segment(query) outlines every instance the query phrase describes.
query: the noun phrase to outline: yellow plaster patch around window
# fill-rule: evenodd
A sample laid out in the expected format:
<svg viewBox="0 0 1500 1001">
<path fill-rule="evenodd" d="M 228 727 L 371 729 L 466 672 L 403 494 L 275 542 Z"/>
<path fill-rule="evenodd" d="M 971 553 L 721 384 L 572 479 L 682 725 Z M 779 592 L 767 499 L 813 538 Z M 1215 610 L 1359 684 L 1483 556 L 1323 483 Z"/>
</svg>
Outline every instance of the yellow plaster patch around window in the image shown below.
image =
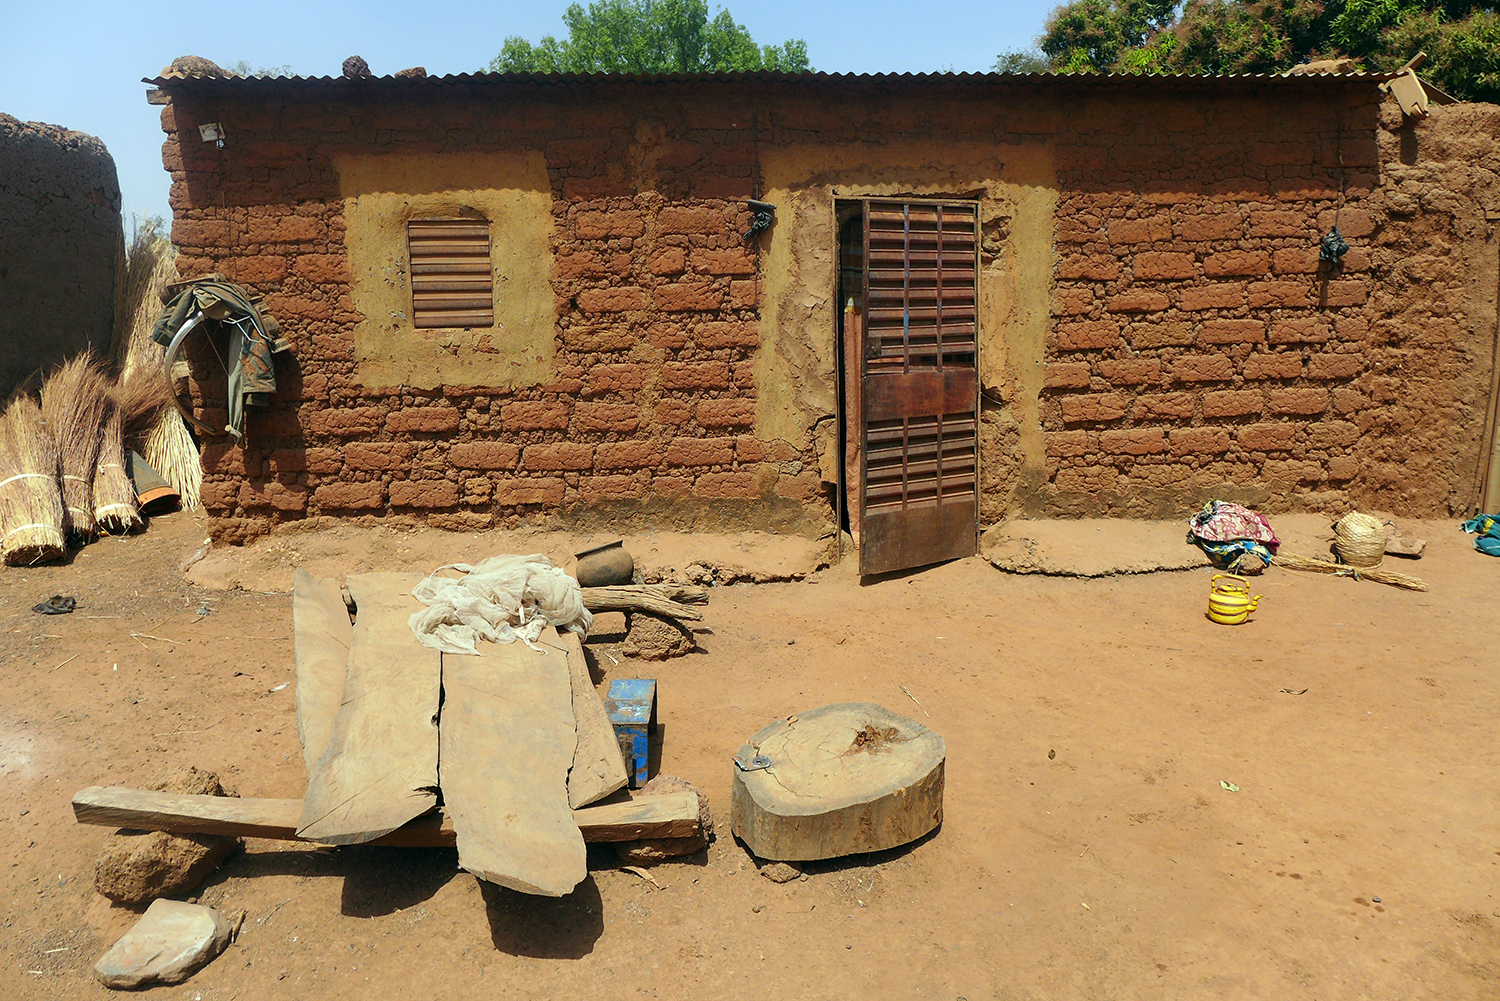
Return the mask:
<svg viewBox="0 0 1500 1001">
<path fill-rule="evenodd" d="M 536 152 L 470 154 L 387 154 L 342 156 L 334 160 L 345 205 L 346 247 L 351 265 L 353 305 L 365 318 L 355 329 L 356 377 L 361 385 L 436 388 L 445 384 L 512 390 L 549 381 L 553 366 L 555 320 L 551 276 L 552 195 L 543 154 Z M 405 226 L 412 217 L 480 217 L 489 220 L 495 295 L 494 327 L 418 330 L 412 323 Z"/>
</svg>

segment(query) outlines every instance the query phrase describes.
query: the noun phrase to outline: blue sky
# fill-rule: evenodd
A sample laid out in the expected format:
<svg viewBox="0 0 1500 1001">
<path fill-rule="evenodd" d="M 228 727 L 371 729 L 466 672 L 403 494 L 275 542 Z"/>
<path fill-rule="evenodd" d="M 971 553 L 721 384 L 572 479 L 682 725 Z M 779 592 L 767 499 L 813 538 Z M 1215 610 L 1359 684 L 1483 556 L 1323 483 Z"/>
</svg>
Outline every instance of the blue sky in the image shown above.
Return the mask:
<svg viewBox="0 0 1500 1001">
<path fill-rule="evenodd" d="M 565 0 L 523 3 L 495 2 L 414 3 L 367 0 L 361 3 L 269 0 L 254 2 L 181 3 L 176 0 L 94 2 L 3 0 L 0 4 L 0 110 L 23 120 L 48 122 L 101 137 L 117 162 L 128 228 L 131 214 L 167 215 L 167 176 L 161 167 L 159 109 L 146 105 L 141 78 L 155 75 L 178 55 L 201 55 L 227 66 L 243 60 L 255 67 L 289 66 L 300 75 L 336 75 L 345 56 L 362 54 L 377 75 L 420 64 L 434 75 L 479 70 L 498 52 L 505 36 L 520 35 L 534 41 L 547 34 L 562 36 Z M 984 71 L 1001 51 L 1029 47 L 1057 0 L 894 2 L 793 2 L 789 0 L 744 0 L 722 5 L 709 0 L 711 12 L 724 5 L 763 44 L 803 38 L 815 69 L 844 72 Z"/>
</svg>

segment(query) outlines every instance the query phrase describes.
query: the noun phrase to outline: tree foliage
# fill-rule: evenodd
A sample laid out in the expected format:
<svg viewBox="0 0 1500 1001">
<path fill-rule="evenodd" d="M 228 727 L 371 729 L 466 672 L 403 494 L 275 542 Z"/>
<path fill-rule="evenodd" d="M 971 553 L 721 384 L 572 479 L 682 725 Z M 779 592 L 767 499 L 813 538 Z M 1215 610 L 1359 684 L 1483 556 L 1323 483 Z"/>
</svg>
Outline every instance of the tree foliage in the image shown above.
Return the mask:
<svg viewBox="0 0 1500 1001">
<path fill-rule="evenodd" d="M 569 34 L 561 40 L 548 35 L 535 44 L 517 36 L 508 37 L 488 69 L 498 72 L 634 73 L 638 74 L 756 70 L 800 72 L 810 69 L 804 40 L 790 40 L 778 45 L 758 45 L 744 26 L 735 22 L 728 9 L 721 9 L 710 19 L 706 0 L 597 0 L 586 8 L 575 2 L 562 15 Z"/>
<path fill-rule="evenodd" d="M 1057 8 L 1047 21 L 1037 45 L 1047 68 L 1059 72 L 1122 72 L 1212 74 L 1278 72 L 1312 59 L 1350 57 L 1367 70 L 1395 70 L 1421 50 L 1428 54 L 1421 75 L 1460 99 L 1500 101 L 1500 0 L 1075 0 Z M 1008 53 L 997 61 L 996 70 L 1017 71 L 1027 53 Z"/>
</svg>

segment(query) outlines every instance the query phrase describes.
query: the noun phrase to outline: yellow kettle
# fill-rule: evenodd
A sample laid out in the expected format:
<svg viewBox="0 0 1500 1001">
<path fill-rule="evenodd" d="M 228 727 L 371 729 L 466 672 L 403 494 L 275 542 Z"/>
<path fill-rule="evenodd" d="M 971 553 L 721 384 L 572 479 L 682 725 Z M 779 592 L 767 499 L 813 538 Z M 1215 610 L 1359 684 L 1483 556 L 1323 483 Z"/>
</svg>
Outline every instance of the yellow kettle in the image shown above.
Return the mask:
<svg viewBox="0 0 1500 1001">
<path fill-rule="evenodd" d="M 1244 623 L 1255 609 L 1262 595 L 1251 597 L 1249 583 L 1243 578 L 1235 575 L 1217 574 L 1211 578 L 1211 593 L 1209 599 L 1208 617 L 1216 623 L 1233 625 Z"/>
</svg>

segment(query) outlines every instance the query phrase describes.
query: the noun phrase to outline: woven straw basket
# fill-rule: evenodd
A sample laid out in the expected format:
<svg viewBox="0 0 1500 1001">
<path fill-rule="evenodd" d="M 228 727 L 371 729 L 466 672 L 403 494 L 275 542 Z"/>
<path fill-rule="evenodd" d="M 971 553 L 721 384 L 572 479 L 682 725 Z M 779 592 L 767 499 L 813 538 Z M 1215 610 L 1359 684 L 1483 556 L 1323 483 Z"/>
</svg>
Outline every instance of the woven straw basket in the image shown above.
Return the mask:
<svg viewBox="0 0 1500 1001">
<path fill-rule="evenodd" d="M 1372 569 L 1380 566 L 1383 560 L 1387 535 L 1384 523 L 1375 517 L 1354 511 L 1340 519 L 1334 526 L 1335 537 L 1334 548 L 1340 560 L 1347 565 L 1360 569 Z"/>
</svg>

